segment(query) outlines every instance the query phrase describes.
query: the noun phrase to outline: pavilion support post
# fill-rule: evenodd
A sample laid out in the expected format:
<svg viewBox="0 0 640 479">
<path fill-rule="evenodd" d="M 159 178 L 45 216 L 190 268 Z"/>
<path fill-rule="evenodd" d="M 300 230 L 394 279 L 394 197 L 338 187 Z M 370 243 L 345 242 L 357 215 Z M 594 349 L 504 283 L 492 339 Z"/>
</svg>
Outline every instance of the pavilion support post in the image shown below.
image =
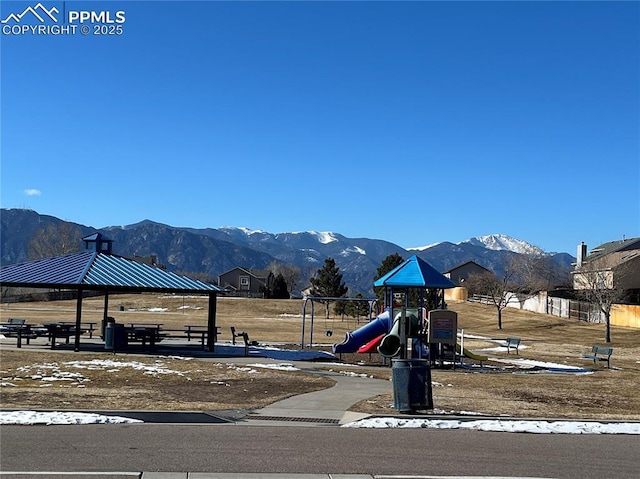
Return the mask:
<svg viewBox="0 0 640 479">
<path fill-rule="evenodd" d="M 106 324 L 107 319 L 108 315 L 109 294 L 109 293 L 108 289 L 105 291 L 104 302 L 103 320 L 103 324 Z"/>
<path fill-rule="evenodd" d="M 82 308 L 83 290 L 78 288 L 77 295 L 76 320 L 76 324 L 74 346 L 74 351 L 78 352 L 80 349 L 81 322 Z"/>
<path fill-rule="evenodd" d="M 217 304 L 217 293 L 209 293 L 208 315 L 207 328 L 208 332 L 207 337 L 207 350 L 212 353 L 215 349 L 215 340 L 217 328 L 216 322 Z"/>
</svg>

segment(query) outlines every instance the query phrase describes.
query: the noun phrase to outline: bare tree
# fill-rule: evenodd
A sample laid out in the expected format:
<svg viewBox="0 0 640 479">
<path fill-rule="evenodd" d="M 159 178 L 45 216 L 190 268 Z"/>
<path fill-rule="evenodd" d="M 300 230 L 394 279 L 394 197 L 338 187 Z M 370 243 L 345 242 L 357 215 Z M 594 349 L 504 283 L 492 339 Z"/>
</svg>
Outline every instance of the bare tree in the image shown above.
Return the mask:
<svg viewBox="0 0 640 479">
<path fill-rule="evenodd" d="M 575 273 L 574 280 L 574 287 L 579 290 L 586 301 L 596 306 L 603 313 L 605 320 L 605 342 L 611 342 L 611 312 L 613 305 L 620 302 L 624 299 L 626 292 L 623 286 L 626 278 L 632 274 L 632 263 L 622 264 L 620 265 L 612 255 L 596 258 L 582 264 Z"/>
<path fill-rule="evenodd" d="M 510 261 L 509 267 L 514 273 L 514 281 L 519 287 L 521 293 L 525 292 L 535 293 L 548 290 L 557 284 L 562 282 L 559 270 L 548 255 L 533 253 L 528 254 L 513 256 Z"/>
<path fill-rule="evenodd" d="M 511 301 L 516 298 L 516 294 L 512 291 L 513 289 L 511 281 L 513 274 L 510 270 L 505 269 L 505 273 L 500 277 L 491 272 L 470 275 L 465 284 L 470 294 L 479 294 L 487 296 L 490 302 L 497 310 L 498 328 L 502 330 L 502 312 Z"/>
<path fill-rule="evenodd" d="M 285 281 L 287 285 L 288 292 L 291 293 L 296 289 L 301 278 L 301 273 L 300 269 L 296 266 L 289 264 L 282 263 L 277 261 L 273 261 L 267 266 L 267 270 L 272 272 L 276 278 L 280 273 Z"/>
<path fill-rule="evenodd" d="M 536 294 L 540 291 L 548 289 L 549 285 L 552 280 L 552 274 L 551 263 L 543 255 L 533 254 L 513 254 L 504 266 L 503 273 L 499 276 L 491 272 L 487 272 L 470 276 L 465 283 L 470 294 L 479 294 L 487 296 L 490 302 L 497 310 L 498 329 L 502 329 L 502 311 L 511 303 L 516 302 L 520 303 L 523 299 Z"/>
<path fill-rule="evenodd" d="M 79 251 L 81 250 L 82 231 L 78 226 L 66 222 L 62 222 L 56 225 L 50 224 L 43 228 L 39 229 L 29 241 L 28 246 L 28 256 L 30 260 L 36 260 L 63 255 Z"/>
</svg>

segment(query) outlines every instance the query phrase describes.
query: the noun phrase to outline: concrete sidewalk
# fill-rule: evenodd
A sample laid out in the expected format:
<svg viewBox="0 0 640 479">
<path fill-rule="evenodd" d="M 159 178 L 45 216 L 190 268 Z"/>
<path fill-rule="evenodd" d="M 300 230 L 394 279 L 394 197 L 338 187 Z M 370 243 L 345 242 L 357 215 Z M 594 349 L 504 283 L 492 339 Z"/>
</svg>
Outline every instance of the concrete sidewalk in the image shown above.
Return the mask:
<svg viewBox="0 0 640 479">
<path fill-rule="evenodd" d="M 363 400 L 382 394 L 391 392 L 391 382 L 387 380 L 376 379 L 354 375 L 349 375 L 338 372 L 315 370 L 311 368 L 302 368 L 303 371 L 328 377 L 337 382 L 331 388 L 295 396 L 276 402 L 264 408 L 255 411 L 248 417 L 253 425 L 260 422 L 268 422 L 272 425 L 274 420 L 281 422 L 300 422 L 334 424 L 343 424 L 361 419 L 370 415 L 347 411 L 351 406 Z"/>
</svg>

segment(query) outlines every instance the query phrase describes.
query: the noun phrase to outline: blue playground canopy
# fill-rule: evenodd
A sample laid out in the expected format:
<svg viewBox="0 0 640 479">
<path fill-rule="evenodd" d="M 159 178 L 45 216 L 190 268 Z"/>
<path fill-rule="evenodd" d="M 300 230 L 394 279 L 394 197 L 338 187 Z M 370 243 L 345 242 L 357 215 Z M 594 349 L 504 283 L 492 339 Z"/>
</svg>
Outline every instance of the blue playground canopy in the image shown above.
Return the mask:
<svg viewBox="0 0 640 479">
<path fill-rule="evenodd" d="M 435 269 L 425 261 L 415 255 L 413 255 L 395 268 L 374 282 L 374 287 L 416 287 L 440 289 L 456 288 L 456 284 Z"/>
</svg>

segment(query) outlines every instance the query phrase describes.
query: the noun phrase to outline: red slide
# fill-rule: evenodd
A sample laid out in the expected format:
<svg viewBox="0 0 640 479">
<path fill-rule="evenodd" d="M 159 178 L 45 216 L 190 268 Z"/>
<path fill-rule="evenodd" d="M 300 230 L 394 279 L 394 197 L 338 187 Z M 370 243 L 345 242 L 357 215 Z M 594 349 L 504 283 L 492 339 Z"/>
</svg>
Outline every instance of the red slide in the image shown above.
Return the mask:
<svg viewBox="0 0 640 479">
<path fill-rule="evenodd" d="M 359 353 L 376 353 L 378 345 L 379 345 L 386 334 L 381 334 L 375 338 L 360 347 L 357 351 Z"/>
</svg>

